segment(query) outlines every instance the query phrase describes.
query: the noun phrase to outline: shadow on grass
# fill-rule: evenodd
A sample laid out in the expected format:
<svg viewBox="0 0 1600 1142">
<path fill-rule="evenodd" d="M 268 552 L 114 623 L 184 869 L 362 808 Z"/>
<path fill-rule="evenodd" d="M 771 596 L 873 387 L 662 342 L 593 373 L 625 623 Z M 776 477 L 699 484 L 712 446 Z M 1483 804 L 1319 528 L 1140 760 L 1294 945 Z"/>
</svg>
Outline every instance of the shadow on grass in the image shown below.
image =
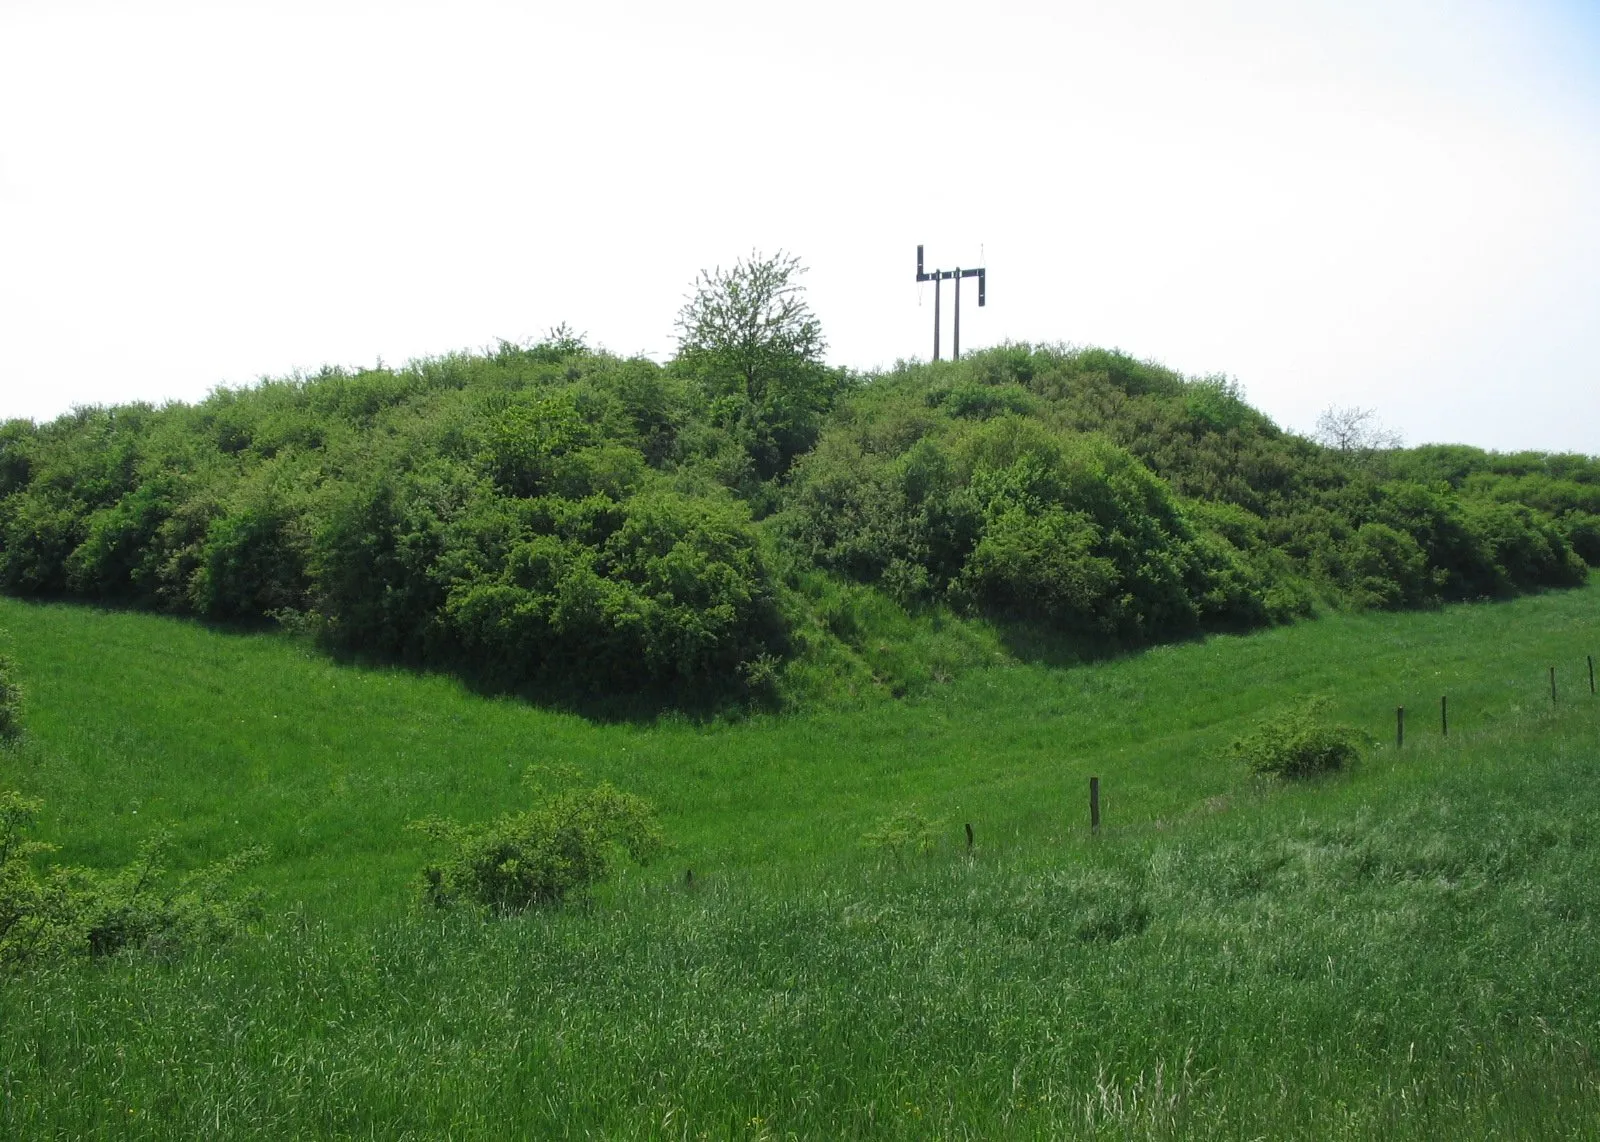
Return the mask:
<svg viewBox="0 0 1600 1142">
<path fill-rule="evenodd" d="M 275 632 L 301 641 L 338 664 L 373 669 L 397 669 L 452 678 L 479 697 L 517 700 L 542 709 L 577 716 L 596 723 L 651 725 L 664 719 L 683 720 L 698 724 L 731 721 L 779 708 L 776 695 L 764 689 L 704 680 L 678 680 L 666 685 L 641 684 L 634 688 L 610 687 L 586 680 L 574 665 L 545 664 L 538 674 L 520 673 L 460 653 L 390 652 L 351 645 L 304 632 L 284 632 L 276 623 L 207 627 L 249 633 Z"/>
<path fill-rule="evenodd" d="M 1103 663 L 1137 654 L 1153 647 L 1203 641 L 1206 637 L 1217 634 L 1237 634 L 1262 629 L 1271 624 L 1240 624 L 1220 625 L 1177 632 L 1167 632 L 1143 638 L 1117 637 L 1094 633 L 1065 631 L 1047 626 L 1039 622 L 1004 616 L 989 616 L 1001 644 L 1007 652 L 1023 663 L 1056 668 L 1066 668 Z"/>
<path fill-rule="evenodd" d="M 778 696 L 769 689 L 688 679 L 664 686 L 643 686 L 629 691 L 585 684 L 576 677 L 517 678 L 465 656 L 422 652 L 389 652 L 335 642 L 310 629 L 296 629 L 272 618 L 218 619 L 157 611 L 136 601 L 109 599 L 87 600 L 67 595 L 4 596 L 26 606 L 65 606 L 114 614 L 144 615 L 185 623 L 224 637 L 273 637 L 302 646 L 340 665 L 376 670 L 393 669 L 454 679 L 475 695 L 490 698 L 512 698 L 549 711 L 571 714 L 598 723 L 651 725 L 664 719 L 685 720 L 697 724 L 732 721 L 779 709 Z"/>
<path fill-rule="evenodd" d="M 667 685 L 645 685 L 629 691 L 555 677 L 517 678 L 466 660 L 425 662 L 414 657 L 377 655 L 361 650 L 318 643 L 319 649 L 341 664 L 375 667 L 401 667 L 421 673 L 437 673 L 453 677 L 474 694 L 488 698 L 511 698 L 543 709 L 570 714 L 598 723 L 650 725 L 665 719 L 681 719 L 698 724 L 736 720 L 778 708 L 774 696 L 731 684 L 719 685 L 704 681 L 682 681 Z"/>
</svg>

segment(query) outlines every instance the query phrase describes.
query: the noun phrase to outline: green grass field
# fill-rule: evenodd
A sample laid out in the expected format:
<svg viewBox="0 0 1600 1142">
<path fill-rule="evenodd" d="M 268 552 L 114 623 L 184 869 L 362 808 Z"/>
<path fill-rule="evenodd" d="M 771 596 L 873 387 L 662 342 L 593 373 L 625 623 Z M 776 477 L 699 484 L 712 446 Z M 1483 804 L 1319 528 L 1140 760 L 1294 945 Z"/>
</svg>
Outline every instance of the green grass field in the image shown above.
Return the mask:
<svg viewBox="0 0 1600 1142">
<path fill-rule="evenodd" d="M 175 831 L 179 860 L 197 865 L 253 842 L 271 845 L 272 859 L 251 873 L 271 902 L 263 930 L 216 950 L 30 970 L 0 979 L 0 1135 L 20 1137 L 1384 1137 L 1593 1137 L 1600 1128 L 1600 1071 L 1591 1053 L 1600 1029 L 1600 699 L 1590 697 L 1583 659 L 1600 651 L 1600 589 L 1400 615 L 1339 616 L 1244 637 L 1219 637 L 1068 670 L 1014 664 L 971 671 L 918 700 L 703 725 L 684 720 L 605 725 L 469 693 L 451 679 L 337 665 L 288 637 L 227 633 L 148 615 L 0 601 L 0 622 L 28 693 L 25 740 L 0 752 L 0 784 L 47 800 L 40 832 L 71 863 L 115 866 L 158 826 Z M 404 822 L 433 813 L 479 821 L 526 802 L 528 767 L 567 762 L 657 803 L 674 852 L 581 906 L 494 923 L 418 912 L 411 887 L 424 852 Z M 1223 759 L 1222 748 L 1262 711 L 1317 693 L 1374 740 L 1353 773 L 1291 787 L 1263 782 Z M 933 853 L 888 859 L 862 850 L 861 833 L 908 805 L 945 824 Z M 1088 776 L 1102 778 L 1105 828 L 1088 835 Z M 1409 709 L 1406 747 L 1393 747 L 1395 706 Z M 1440 695 L 1450 696 L 1450 738 L 1437 730 Z"/>
</svg>

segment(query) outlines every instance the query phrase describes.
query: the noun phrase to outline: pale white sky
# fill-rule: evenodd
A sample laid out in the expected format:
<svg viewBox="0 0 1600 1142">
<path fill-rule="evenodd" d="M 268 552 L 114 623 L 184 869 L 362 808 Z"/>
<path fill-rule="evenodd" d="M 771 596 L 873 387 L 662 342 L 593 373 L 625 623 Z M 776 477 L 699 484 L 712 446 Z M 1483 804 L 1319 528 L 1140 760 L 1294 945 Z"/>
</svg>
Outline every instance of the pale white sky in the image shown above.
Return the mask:
<svg viewBox="0 0 1600 1142">
<path fill-rule="evenodd" d="M 1116 346 L 1189 373 L 1228 373 L 1281 425 L 1304 430 L 1328 404 L 1372 406 L 1409 441 L 1600 451 L 1600 16 L 1590 0 L 1305 0 L 1061 2 L 553 3 L 186 3 L 0 0 L 0 416 L 52 417 L 75 404 L 201 398 L 210 388 L 334 364 L 390 362 L 534 336 L 565 320 L 614 352 L 671 356 L 674 317 L 695 272 L 756 249 L 798 253 L 835 362 L 865 368 L 930 354 L 933 296 L 912 281 L 918 242 L 935 266 L 988 264 L 990 306 L 963 305 L 967 348 L 1014 338 Z"/>
</svg>

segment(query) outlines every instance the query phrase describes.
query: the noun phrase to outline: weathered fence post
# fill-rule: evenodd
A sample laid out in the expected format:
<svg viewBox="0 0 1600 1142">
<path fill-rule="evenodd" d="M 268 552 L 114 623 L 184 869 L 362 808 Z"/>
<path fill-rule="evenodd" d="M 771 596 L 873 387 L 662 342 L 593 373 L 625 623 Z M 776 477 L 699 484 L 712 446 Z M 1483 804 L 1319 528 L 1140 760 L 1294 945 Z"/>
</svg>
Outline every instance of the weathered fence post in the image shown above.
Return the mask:
<svg viewBox="0 0 1600 1142">
<path fill-rule="evenodd" d="M 1396 711 L 1396 742 L 1397 748 L 1403 747 L 1404 739 L 1404 706 L 1397 706 Z"/>
<path fill-rule="evenodd" d="M 1090 805 L 1091 829 L 1092 833 L 1098 833 L 1100 826 L 1100 783 L 1098 777 L 1090 777 Z"/>
<path fill-rule="evenodd" d="M 1441 696 L 1441 728 L 1442 736 L 1448 736 L 1448 725 L 1447 696 Z"/>
<path fill-rule="evenodd" d="M 1552 665 L 1549 669 L 1550 689 L 1552 703 L 1554 706 L 1557 702 L 1556 668 Z"/>
</svg>

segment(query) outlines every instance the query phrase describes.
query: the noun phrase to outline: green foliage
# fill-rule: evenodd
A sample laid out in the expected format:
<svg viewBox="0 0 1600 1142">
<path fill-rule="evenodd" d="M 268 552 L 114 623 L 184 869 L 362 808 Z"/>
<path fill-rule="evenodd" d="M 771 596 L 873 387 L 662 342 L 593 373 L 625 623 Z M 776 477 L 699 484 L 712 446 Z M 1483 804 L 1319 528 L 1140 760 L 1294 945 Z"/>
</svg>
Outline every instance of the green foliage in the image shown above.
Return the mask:
<svg viewBox="0 0 1600 1142">
<path fill-rule="evenodd" d="M 1350 727 L 1331 724 L 1326 719 L 1328 704 L 1324 699 L 1314 699 L 1261 719 L 1251 731 L 1232 742 L 1229 748 L 1230 756 L 1257 774 L 1288 779 L 1300 779 L 1337 771 L 1353 763 L 1359 756 L 1362 735 Z"/>
<path fill-rule="evenodd" d="M 101 957 L 131 949 L 166 954 L 228 940 L 261 915 L 259 893 L 235 893 L 233 883 L 242 871 L 266 858 L 265 849 L 248 849 L 186 875 L 174 876 L 164 867 L 171 840 L 160 834 L 143 844 L 135 861 L 119 871 L 103 875 L 84 868 L 53 866 L 41 873 L 34 868 L 39 858 L 53 851 L 53 846 L 26 838 L 43 803 L 0 789 L 0 969 L 71 955 Z"/>
<path fill-rule="evenodd" d="M 927 855 L 936 847 L 943 823 L 929 819 L 913 807 L 900 810 L 880 820 L 862 836 L 862 843 L 868 850 L 884 854 L 897 859 L 910 855 Z"/>
<path fill-rule="evenodd" d="M 1113 352 L 1009 345 L 933 366 L 904 365 L 847 398 L 812 452 L 797 465 L 778 523 L 805 559 L 886 590 L 910 605 L 941 599 L 971 610 L 1121 643 L 1159 641 L 1196 630 L 1243 627 L 1307 615 L 1318 598 L 1357 608 L 1407 608 L 1570 585 L 1585 576 L 1571 544 L 1588 536 L 1580 517 L 1556 521 L 1549 513 L 1586 502 L 1575 490 L 1599 468 L 1570 458 L 1544 458 L 1547 484 L 1514 465 L 1516 484 L 1473 485 L 1495 466 L 1457 453 L 1326 447 L 1283 433 L 1244 402 L 1237 386 L 1223 378 L 1190 379 Z"/>
<path fill-rule="evenodd" d="M 619 502 L 600 495 L 577 501 L 554 499 L 523 500 L 508 511 L 499 502 L 468 518 L 471 534 L 454 542 L 434 575 L 447 585 L 442 617 L 448 630 L 486 668 L 503 673 L 634 689 L 654 683 L 727 679 L 782 644 L 772 587 L 746 512 L 736 503 L 684 496 L 660 487 Z"/>
<path fill-rule="evenodd" d="M 423 868 L 422 896 L 425 903 L 438 909 L 468 903 L 500 915 L 556 905 L 583 894 L 607 878 L 622 855 L 644 864 L 663 847 L 664 839 L 652 807 L 643 799 L 602 783 L 588 790 L 564 790 L 521 812 L 505 815 L 486 825 L 467 826 L 438 817 L 415 822 L 410 827 L 426 835 L 445 851 L 440 860 Z"/>
<path fill-rule="evenodd" d="M 1201 538 L 1167 485 L 1124 450 L 1099 437 L 1063 432 L 1031 418 L 1008 414 L 975 423 L 964 419 L 925 419 L 879 441 L 868 435 L 883 422 L 866 422 L 855 433 L 831 438 L 800 466 L 781 525 L 811 559 L 848 574 L 880 582 L 904 600 L 943 599 L 981 612 L 1043 622 L 1068 632 L 1136 641 L 1180 635 L 1203 626 L 1260 621 L 1266 606 L 1251 571 L 1226 540 Z"/>
<path fill-rule="evenodd" d="M 0 741 L 15 738 L 20 735 L 22 728 L 23 692 L 14 661 L 4 654 L 0 654 Z"/>
<path fill-rule="evenodd" d="M 1358 606 L 1392 609 L 1425 603 L 1433 597 L 1433 582 L 1428 572 L 1425 554 L 1412 536 L 1381 523 L 1367 523 L 1360 526 L 1348 540 L 1345 554 L 1348 588 L 1351 599 Z"/>
<path fill-rule="evenodd" d="M 1569 512 L 1561 518 L 1559 522 L 1573 551 L 1592 567 L 1600 565 L 1600 515 L 1583 512 Z"/>
<path fill-rule="evenodd" d="M 754 252 L 728 270 L 702 272 L 679 315 L 679 370 L 695 379 L 707 395 L 712 423 L 731 431 L 742 444 L 762 479 L 777 476 L 814 443 L 824 414 L 845 381 L 842 373 L 825 367 L 821 359 L 826 347 L 820 325 L 804 298 L 799 278 L 805 272 L 798 259 L 780 252 L 770 258 Z"/>
<path fill-rule="evenodd" d="M 721 487 L 697 478 L 721 445 L 683 430 L 711 419 L 695 388 L 644 360 L 625 361 L 590 350 L 568 329 L 532 347 L 502 345 L 492 356 L 423 362 L 401 371 L 325 372 L 316 377 L 215 394 L 201 405 L 76 414 L 40 428 L 11 426 L 2 438 L 7 493 L 0 501 L 0 586 L 14 593 L 114 599 L 231 621 L 286 616 L 344 650 L 466 669 L 502 685 L 552 681 L 594 692 L 687 688 L 736 696 L 770 680 L 786 647 L 766 555 L 748 511 Z"/>
<path fill-rule="evenodd" d="M 1359 609 L 1413 608 L 1576 585 L 1600 555 L 1600 460 L 1433 445 L 1415 450 L 1323 447 L 1278 429 L 1225 377 L 1191 378 L 1116 351 L 1012 344 L 858 379 L 822 364 L 822 329 L 806 304 L 795 258 L 755 256 L 701 277 L 680 316 L 681 353 L 667 366 L 597 351 L 564 325 L 539 342 L 361 371 L 334 369 L 213 394 L 200 404 L 81 409 L 47 424 L 0 424 L 0 592 L 100 600 L 239 623 L 277 619 L 346 653 L 457 671 L 483 686 L 540 693 L 579 707 L 597 700 L 728 707 L 814 695 L 915 692 L 973 660 L 961 641 L 1037 646 L 1057 658 L 1296 619 L 1322 603 Z M 883 638 L 835 621 L 847 599 Z"/>
</svg>

